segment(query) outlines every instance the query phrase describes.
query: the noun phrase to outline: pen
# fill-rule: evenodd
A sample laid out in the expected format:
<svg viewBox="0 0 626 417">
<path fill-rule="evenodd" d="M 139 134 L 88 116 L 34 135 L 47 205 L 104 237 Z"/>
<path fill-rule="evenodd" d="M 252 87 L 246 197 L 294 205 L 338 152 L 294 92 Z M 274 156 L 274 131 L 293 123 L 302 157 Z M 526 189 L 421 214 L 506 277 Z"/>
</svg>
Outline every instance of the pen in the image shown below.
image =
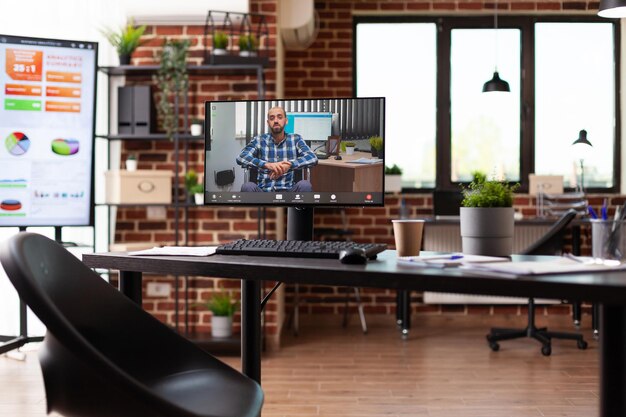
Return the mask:
<svg viewBox="0 0 626 417">
<path fill-rule="evenodd" d="M 414 258 L 410 259 L 413 262 L 417 262 L 421 263 L 426 262 L 426 263 L 434 260 L 455 260 L 462 259 L 463 255 L 458 254 L 454 254 L 452 255 L 438 256 L 430 257 L 426 257 L 419 259 Z"/>
<path fill-rule="evenodd" d="M 601 208 L 601 214 L 602 220 L 608 220 L 607 209 L 608 200 L 606 198 L 603 200 L 603 204 Z"/>
<path fill-rule="evenodd" d="M 595 211 L 592 206 L 588 206 L 588 212 L 592 219 L 598 219 L 597 213 Z"/>
</svg>

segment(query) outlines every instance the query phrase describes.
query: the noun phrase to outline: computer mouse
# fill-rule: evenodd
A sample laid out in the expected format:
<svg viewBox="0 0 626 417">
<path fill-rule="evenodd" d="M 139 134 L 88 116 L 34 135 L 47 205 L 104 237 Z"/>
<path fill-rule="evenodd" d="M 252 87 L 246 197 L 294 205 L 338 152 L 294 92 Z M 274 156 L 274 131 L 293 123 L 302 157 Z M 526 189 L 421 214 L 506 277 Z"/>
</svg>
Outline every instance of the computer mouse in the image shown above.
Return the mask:
<svg viewBox="0 0 626 417">
<path fill-rule="evenodd" d="M 357 247 L 349 248 L 339 251 L 339 259 L 341 263 L 348 264 L 365 264 L 367 261 L 367 256 L 365 250 Z"/>
<path fill-rule="evenodd" d="M 337 160 L 342 160 L 342 157 L 340 155 L 336 155 L 334 159 Z"/>
</svg>

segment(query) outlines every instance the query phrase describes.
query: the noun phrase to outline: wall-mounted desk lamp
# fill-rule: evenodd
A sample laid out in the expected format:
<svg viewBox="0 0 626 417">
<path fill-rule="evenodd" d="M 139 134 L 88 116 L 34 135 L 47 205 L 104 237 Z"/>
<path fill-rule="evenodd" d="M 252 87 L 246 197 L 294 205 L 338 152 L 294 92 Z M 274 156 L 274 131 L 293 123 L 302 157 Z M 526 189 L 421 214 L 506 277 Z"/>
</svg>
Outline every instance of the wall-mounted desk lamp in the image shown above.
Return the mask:
<svg viewBox="0 0 626 417">
<path fill-rule="evenodd" d="M 572 143 L 573 151 L 575 158 L 579 161 L 580 173 L 580 180 L 577 186 L 577 190 L 584 193 L 584 158 L 588 153 L 590 149 L 589 147 L 594 147 L 591 143 L 587 138 L 587 131 L 583 129 L 579 133 L 579 137 Z"/>
<path fill-rule="evenodd" d="M 599 9 L 597 14 L 601 17 L 610 18 L 619 18 L 626 17 L 626 0 L 601 0 L 600 2 Z"/>
</svg>

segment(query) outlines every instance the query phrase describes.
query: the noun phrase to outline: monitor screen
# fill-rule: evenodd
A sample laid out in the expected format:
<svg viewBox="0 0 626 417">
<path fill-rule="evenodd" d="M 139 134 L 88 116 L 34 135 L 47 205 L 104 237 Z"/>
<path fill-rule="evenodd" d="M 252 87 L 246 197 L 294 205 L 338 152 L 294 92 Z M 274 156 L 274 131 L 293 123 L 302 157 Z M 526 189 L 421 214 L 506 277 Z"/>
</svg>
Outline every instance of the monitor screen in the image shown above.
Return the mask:
<svg viewBox="0 0 626 417">
<path fill-rule="evenodd" d="M 80 41 L 56 40 L 0 35 L 0 141 L 0 226 L 84 226 L 93 224 L 93 158 L 96 72 L 97 68 L 97 43 Z"/>
<path fill-rule="evenodd" d="M 369 139 L 376 136 L 384 139 L 385 123 L 385 98 L 333 98 L 325 99 L 263 100 L 237 101 L 210 101 L 205 103 L 205 204 L 221 205 L 338 206 L 382 206 L 384 202 L 384 159 L 372 156 Z"/>
</svg>

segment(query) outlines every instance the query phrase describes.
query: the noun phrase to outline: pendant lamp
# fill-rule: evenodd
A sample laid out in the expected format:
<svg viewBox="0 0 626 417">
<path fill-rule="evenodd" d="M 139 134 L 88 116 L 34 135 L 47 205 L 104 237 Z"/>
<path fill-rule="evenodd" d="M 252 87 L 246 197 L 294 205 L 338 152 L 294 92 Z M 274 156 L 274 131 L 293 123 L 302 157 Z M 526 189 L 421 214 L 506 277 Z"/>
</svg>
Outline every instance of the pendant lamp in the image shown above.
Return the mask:
<svg viewBox="0 0 626 417">
<path fill-rule="evenodd" d="M 599 9 L 597 14 L 601 17 L 608 18 L 619 18 L 626 17 L 626 0 L 601 0 L 600 2 Z"/>
<path fill-rule="evenodd" d="M 508 82 L 500 78 L 497 68 L 497 53 L 498 43 L 497 39 L 498 21 L 498 3 L 496 0 L 494 7 L 494 25 L 495 53 L 495 70 L 492 78 L 483 85 L 483 93 L 488 92 L 510 92 L 510 88 Z"/>
</svg>

